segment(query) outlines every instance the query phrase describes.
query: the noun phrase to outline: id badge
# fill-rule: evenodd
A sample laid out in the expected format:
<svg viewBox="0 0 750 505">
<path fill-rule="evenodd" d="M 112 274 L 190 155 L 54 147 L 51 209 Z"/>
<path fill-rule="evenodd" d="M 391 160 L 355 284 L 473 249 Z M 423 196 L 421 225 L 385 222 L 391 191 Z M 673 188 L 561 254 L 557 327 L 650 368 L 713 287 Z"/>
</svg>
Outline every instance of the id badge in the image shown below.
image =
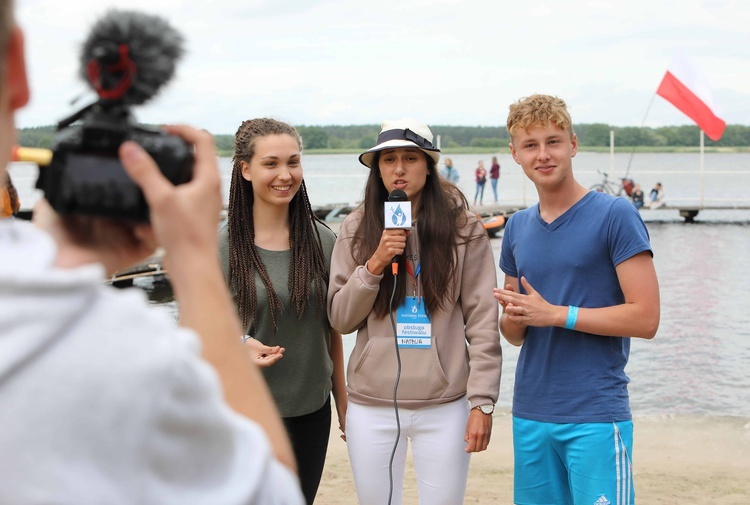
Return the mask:
<svg viewBox="0 0 750 505">
<path fill-rule="evenodd" d="M 431 323 L 429 318 L 425 311 L 424 302 L 418 297 L 406 297 L 404 302 L 397 310 L 396 318 L 397 326 L 397 339 L 399 348 L 427 349 L 431 348 Z"/>
</svg>

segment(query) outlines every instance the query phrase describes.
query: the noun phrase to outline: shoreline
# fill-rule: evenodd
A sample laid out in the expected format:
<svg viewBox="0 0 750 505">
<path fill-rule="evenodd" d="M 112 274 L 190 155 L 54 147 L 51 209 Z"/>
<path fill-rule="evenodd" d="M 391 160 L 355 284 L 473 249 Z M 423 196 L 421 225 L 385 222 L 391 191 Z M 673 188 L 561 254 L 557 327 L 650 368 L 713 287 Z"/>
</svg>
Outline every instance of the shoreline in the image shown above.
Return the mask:
<svg viewBox="0 0 750 505">
<path fill-rule="evenodd" d="M 700 153 L 700 146 L 636 146 L 634 150 L 632 146 L 615 146 L 614 153 L 619 154 L 628 154 L 632 152 L 640 154 L 647 153 Z M 507 144 L 499 146 L 487 147 L 465 146 L 448 147 L 441 150 L 442 155 L 448 156 L 466 154 L 508 155 L 510 152 Z M 362 150 L 358 148 L 315 148 L 313 149 L 306 149 L 302 152 L 305 156 L 328 155 L 347 155 L 358 156 Z M 703 153 L 737 153 L 741 154 L 750 153 L 750 146 L 706 146 Z M 611 152 L 609 146 L 579 146 L 578 152 L 601 153 L 607 154 Z M 233 150 L 217 150 L 217 156 L 231 158 L 234 154 Z"/>
<path fill-rule="evenodd" d="M 744 505 L 750 503 L 750 418 L 739 417 L 665 416 L 643 416 L 634 418 L 635 439 L 633 461 L 637 503 L 644 505 L 703 505 L 707 504 Z M 490 504 L 511 504 L 513 495 L 513 456 L 510 412 L 504 411 L 493 414 L 493 432 L 488 451 L 472 454 L 465 503 Z M 339 438 L 338 425 L 334 411 L 328 454 L 316 502 L 326 505 L 347 505 L 356 503 L 356 496 L 345 442 Z M 416 485 L 409 452 L 404 483 L 404 504 L 418 504 Z"/>
</svg>

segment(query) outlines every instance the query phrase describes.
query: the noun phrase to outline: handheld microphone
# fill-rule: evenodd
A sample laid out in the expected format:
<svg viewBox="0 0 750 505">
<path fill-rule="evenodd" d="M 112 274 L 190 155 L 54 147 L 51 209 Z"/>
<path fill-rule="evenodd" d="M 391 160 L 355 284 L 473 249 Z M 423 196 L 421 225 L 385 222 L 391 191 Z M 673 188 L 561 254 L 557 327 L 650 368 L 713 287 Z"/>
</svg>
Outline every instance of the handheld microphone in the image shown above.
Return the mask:
<svg viewBox="0 0 750 505">
<path fill-rule="evenodd" d="M 385 229 L 411 229 L 412 216 L 411 205 L 405 192 L 399 189 L 395 189 L 389 194 L 388 199 L 384 205 Z M 395 277 L 398 273 L 398 254 L 392 258 L 392 272 Z"/>
<path fill-rule="evenodd" d="M 385 229 L 411 229 L 412 217 L 411 203 L 403 189 L 393 189 L 384 205 Z M 392 462 L 400 439 L 400 423 L 398 409 L 397 393 L 401 372 L 401 361 L 398 343 L 398 333 L 397 326 L 394 316 L 393 304 L 398 280 L 398 266 L 399 254 L 392 258 L 393 289 L 390 300 L 390 316 L 395 342 L 395 348 L 397 360 L 397 370 L 393 395 L 393 402 L 396 414 L 397 434 L 389 466 L 390 488 L 388 505 L 390 505 L 393 495 Z"/>
</svg>

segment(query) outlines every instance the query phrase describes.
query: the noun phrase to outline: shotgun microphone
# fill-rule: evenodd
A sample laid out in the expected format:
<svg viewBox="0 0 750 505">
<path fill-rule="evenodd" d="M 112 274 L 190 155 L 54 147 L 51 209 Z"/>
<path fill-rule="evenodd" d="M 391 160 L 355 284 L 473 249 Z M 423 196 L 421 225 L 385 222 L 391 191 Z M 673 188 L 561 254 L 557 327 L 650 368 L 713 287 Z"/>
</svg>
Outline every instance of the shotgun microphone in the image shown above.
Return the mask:
<svg viewBox="0 0 750 505">
<path fill-rule="evenodd" d="M 411 229 L 412 216 L 411 209 L 411 205 L 405 192 L 399 189 L 395 189 L 389 195 L 384 207 L 385 225 L 385 229 Z M 398 273 L 398 262 L 399 256 L 397 255 L 392 258 L 392 272 L 395 277 Z"/>
</svg>

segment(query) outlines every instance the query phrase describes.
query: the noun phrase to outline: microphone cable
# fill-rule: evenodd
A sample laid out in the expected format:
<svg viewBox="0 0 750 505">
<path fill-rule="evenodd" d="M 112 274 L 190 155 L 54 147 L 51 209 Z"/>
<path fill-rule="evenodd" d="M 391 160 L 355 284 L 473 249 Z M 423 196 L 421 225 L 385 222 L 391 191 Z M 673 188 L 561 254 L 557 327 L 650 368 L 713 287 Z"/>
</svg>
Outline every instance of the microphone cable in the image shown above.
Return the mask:
<svg viewBox="0 0 750 505">
<path fill-rule="evenodd" d="M 389 304 L 389 313 L 393 331 L 397 361 L 397 370 L 393 394 L 393 403 L 395 412 L 397 431 L 394 445 L 391 454 L 389 464 L 389 494 L 388 505 L 391 505 L 393 494 L 393 462 L 400 438 L 400 422 L 397 398 L 397 393 L 401 372 L 401 362 L 400 353 L 398 345 L 397 327 L 393 312 L 393 303 L 395 296 L 398 277 L 398 262 L 392 263 L 392 271 L 394 275 L 394 279 L 393 288 Z"/>
</svg>

